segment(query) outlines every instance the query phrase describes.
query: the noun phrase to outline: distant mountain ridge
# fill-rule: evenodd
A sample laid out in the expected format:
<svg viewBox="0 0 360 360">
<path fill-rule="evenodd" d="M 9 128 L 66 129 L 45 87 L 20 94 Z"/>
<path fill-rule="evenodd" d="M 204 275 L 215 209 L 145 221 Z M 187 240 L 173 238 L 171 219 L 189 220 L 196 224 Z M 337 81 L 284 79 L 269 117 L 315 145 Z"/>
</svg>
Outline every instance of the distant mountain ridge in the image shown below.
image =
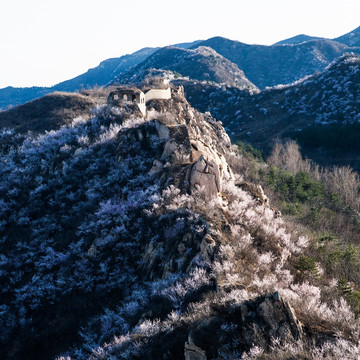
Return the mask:
<svg viewBox="0 0 360 360">
<path fill-rule="evenodd" d="M 175 45 L 179 49 L 195 49 L 201 46 L 210 47 L 219 54 L 231 62 L 237 65 L 238 70 L 229 72 L 225 82 L 229 84 L 236 81 L 239 71 L 243 71 L 246 78 L 257 87 L 262 89 L 280 84 L 289 84 L 305 76 L 310 75 L 317 71 L 321 71 L 334 60 L 345 53 L 351 52 L 360 53 L 360 27 L 351 32 L 332 40 L 313 37 L 306 35 L 300 35 L 281 41 L 273 46 L 255 45 L 250 45 L 220 37 L 216 37 L 203 41 L 199 40 Z M 0 89 L 0 111 L 29 101 L 55 91 L 77 91 L 98 86 L 105 86 L 120 76 L 144 61 L 161 48 L 144 48 L 134 53 L 117 58 L 108 59 L 101 62 L 100 65 L 72 79 L 64 81 L 52 87 L 41 87 L 19 88 L 9 87 Z M 201 65 L 197 63 L 198 69 L 190 69 L 192 76 L 197 73 L 197 79 L 209 80 L 212 75 L 200 77 Z M 215 78 L 210 81 L 216 81 L 216 69 L 211 70 Z M 167 68 L 172 67 L 168 64 L 163 63 L 163 67 Z"/>
<path fill-rule="evenodd" d="M 156 69 L 169 70 L 174 72 L 180 76 L 188 77 L 192 79 L 215 82 L 221 84 L 225 84 L 243 89 L 253 90 L 257 91 L 257 87 L 246 78 L 241 70 L 234 64 L 227 59 L 220 55 L 210 47 L 201 46 L 194 49 L 183 49 L 175 47 L 168 47 L 158 50 L 142 62 L 125 73 L 116 78 L 119 83 L 139 83 L 144 79 L 146 71 L 150 69 Z"/>
<path fill-rule="evenodd" d="M 131 54 L 125 55 L 118 58 L 112 58 L 104 60 L 96 67 L 90 69 L 86 72 L 74 78 L 62 82 L 51 87 L 25 87 L 27 88 L 8 87 L 0 89 L 0 109 L 4 110 L 9 107 L 16 106 L 45 95 L 55 91 L 61 91 L 72 92 L 84 89 L 88 89 L 97 86 L 102 86 L 106 85 L 113 80 L 115 76 L 127 71 L 132 67 L 140 63 L 156 51 L 160 49 L 159 47 L 154 48 L 146 47 Z M 175 44 L 174 46 L 185 49 L 193 46 L 202 41 L 197 39 L 197 41 Z"/>
<path fill-rule="evenodd" d="M 285 45 L 292 44 L 296 44 L 308 41 L 315 40 L 321 40 L 325 38 L 310 36 L 303 34 L 301 34 L 278 42 L 272 45 L 282 45 L 287 44 Z"/>
<path fill-rule="evenodd" d="M 350 47 L 359 47 L 360 45 L 360 27 L 359 27 L 349 32 L 336 38 L 332 39 L 333 40 L 346 45 Z M 293 37 L 276 42 L 274 45 L 285 44 L 295 44 L 307 41 L 315 40 L 319 40 L 321 39 L 325 40 L 326 38 L 310 36 L 304 34 L 300 34 Z"/>
<path fill-rule="evenodd" d="M 99 66 L 88 70 L 87 72 L 69 80 L 60 83 L 52 87 L 15 88 L 11 87 L 0 89 L 0 109 L 5 109 L 10 106 L 15 106 L 56 91 L 69 91 L 71 92 L 79 90 L 83 88 L 87 89 L 96 86 L 101 86 L 105 85 L 113 79 L 115 75 L 128 70 L 131 67 L 141 62 L 159 48 L 143 48 L 135 53 L 102 61 Z"/>
<path fill-rule="evenodd" d="M 360 26 L 352 31 L 344 35 L 334 39 L 335 40 L 339 42 L 343 43 L 349 46 L 354 46 L 359 47 L 360 45 Z"/>
<path fill-rule="evenodd" d="M 58 84 L 53 87 L 58 91 L 74 91 L 83 88 L 87 89 L 99 85 L 105 85 L 113 79 L 115 75 L 126 71 L 130 68 L 136 65 L 158 50 L 158 48 L 144 48 L 129 55 L 125 55 L 119 58 L 112 58 L 101 62 L 99 66 L 88 70 L 87 72 L 76 77 Z"/>
<path fill-rule="evenodd" d="M 220 37 L 214 37 L 199 44 L 199 45 L 211 47 L 220 54 L 234 63 L 243 70 L 246 77 L 258 87 L 262 89 L 280 84 L 288 84 L 300 79 L 317 71 L 321 71 L 335 59 L 347 52 L 353 52 L 360 53 L 360 48 L 351 47 L 332 40 L 314 40 L 298 44 L 280 45 L 269 46 L 261 45 L 250 45 Z"/>
<path fill-rule="evenodd" d="M 211 84 L 204 85 L 199 82 L 185 81 L 178 81 L 176 85 L 183 85 L 191 105 L 203 112 L 209 111 L 214 117 L 221 121 L 234 142 L 240 140 L 248 143 L 269 153 L 277 140 L 288 138 L 296 139 L 311 158 L 324 165 L 333 164 L 349 165 L 360 171 L 360 144 L 359 140 L 360 126 L 360 55 L 354 54 L 348 54 L 339 58 L 329 65 L 324 71 L 300 80 L 290 85 L 281 85 L 264 90 L 258 94 L 250 95 L 235 88 L 228 87 L 224 90 Z"/>
</svg>

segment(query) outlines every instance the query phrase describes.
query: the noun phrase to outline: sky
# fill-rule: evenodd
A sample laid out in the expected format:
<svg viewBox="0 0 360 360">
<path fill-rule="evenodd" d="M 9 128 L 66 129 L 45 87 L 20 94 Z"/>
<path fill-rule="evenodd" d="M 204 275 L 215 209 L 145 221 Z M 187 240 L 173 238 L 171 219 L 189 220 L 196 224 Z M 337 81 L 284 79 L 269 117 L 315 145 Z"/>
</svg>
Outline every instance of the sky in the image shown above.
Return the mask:
<svg viewBox="0 0 360 360">
<path fill-rule="evenodd" d="M 300 34 L 331 38 L 338 37 L 360 26 L 360 0 L 180 0 L 176 1 L 164 0 L 0 0 L 0 88 L 8 86 L 24 87 L 31 86 L 51 86 L 81 74 L 108 58 L 117 57 L 134 52 L 144 47 L 156 47 L 219 36 L 251 44 L 270 45 L 278 41 Z"/>
</svg>

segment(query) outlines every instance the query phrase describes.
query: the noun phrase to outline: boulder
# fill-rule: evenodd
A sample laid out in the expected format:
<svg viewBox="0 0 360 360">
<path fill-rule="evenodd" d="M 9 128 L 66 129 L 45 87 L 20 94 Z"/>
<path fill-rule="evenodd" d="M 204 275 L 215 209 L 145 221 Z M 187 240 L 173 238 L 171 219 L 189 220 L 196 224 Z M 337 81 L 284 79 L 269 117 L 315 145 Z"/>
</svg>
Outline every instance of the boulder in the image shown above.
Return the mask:
<svg viewBox="0 0 360 360">
<path fill-rule="evenodd" d="M 190 191 L 199 190 L 202 188 L 204 189 L 204 193 L 207 199 L 210 199 L 218 194 L 221 190 L 221 178 L 220 174 L 221 172 L 217 163 L 211 159 L 206 157 L 203 154 L 194 164 L 191 171 L 189 180 L 190 186 Z"/>
<path fill-rule="evenodd" d="M 283 340 L 291 338 L 298 340 L 303 334 L 302 326 L 296 317 L 295 313 L 290 304 L 282 299 L 277 292 L 269 296 L 265 297 L 264 301 L 262 301 L 258 307 L 257 313 L 263 321 L 268 326 L 268 334 L 273 338 L 279 338 Z"/>
</svg>

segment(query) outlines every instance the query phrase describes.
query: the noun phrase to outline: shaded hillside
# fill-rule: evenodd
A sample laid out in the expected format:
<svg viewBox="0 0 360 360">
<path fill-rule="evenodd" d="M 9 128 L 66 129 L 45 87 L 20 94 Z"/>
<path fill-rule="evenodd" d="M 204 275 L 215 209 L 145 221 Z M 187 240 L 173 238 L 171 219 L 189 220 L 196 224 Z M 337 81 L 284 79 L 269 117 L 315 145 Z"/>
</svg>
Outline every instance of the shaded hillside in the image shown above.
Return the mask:
<svg viewBox="0 0 360 360">
<path fill-rule="evenodd" d="M 25 88 L 8 87 L 0 89 L 0 111 L 22 104 L 26 102 L 43 96 L 52 92 L 51 88 L 45 87 L 33 87 Z"/>
<path fill-rule="evenodd" d="M 139 83 L 144 79 L 146 72 L 150 69 L 156 69 L 171 70 L 177 76 L 189 77 L 190 79 L 194 79 L 213 82 L 222 84 L 226 84 L 243 89 L 253 90 L 257 90 L 255 86 L 245 77 L 243 72 L 234 64 L 217 53 L 212 49 L 208 47 L 199 47 L 193 50 L 189 50 L 172 47 L 167 47 L 159 50 L 149 57 L 143 62 L 123 75 L 118 77 L 117 81 L 120 83 Z"/>
<path fill-rule="evenodd" d="M 276 140 L 285 137 L 291 137 L 297 139 L 303 146 L 307 153 L 322 163 L 337 162 L 359 168 L 358 157 L 360 153 L 359 143 L 360 97 L 360 57 L 356 55 L 347 55 L 342 57 L 329 66 L 324 72 L 304 79 L 292 85 L 272 88 L 252 96 L 235 88 L 228 87 L 224 89 L 214 86 L 182 81 L 191 104 L 202 111 L 208 111 L 222 121 L 232 138 L 248 142 L 269 152 Z"/>
<path fill-rule="evenodd" d="M 344 35 L 334 39 L 334 40 L 347 45 L 350 46 L 355 46 L 359 47 L 360 45 L 360 26 L 352 31 Z"/>
<path fill-rule="evenodd" d="M 96 102 L 94 98 L 76 93 L 66 93 L 54 92 L 43 97 L 29 102 L 4 112 L 0 112 L 0 128 L 5 127 L 14 129 L 19 133 L 26 133 L 27 131 L 40 132 L 48 131 L 58 129 L 60 126 L 71 123 L 76 118 L 89 119 Z"/>
<path fill-rule="evenodd" d="M 271 46 L 255 45 L 249 45 L 219 37 L 215 37 L 198 44 L 204 46 L 208 46 L 212 48 L 217 52 L 237 65 L 243 70 L 246 77 L 257 86 L 262 89 L 268 86 L 273 86 L 279 84 L 289 84 L 307 75 L 311 75 L 317 71 L 321 71 L 336 58 L 349 51 L 360 52 L 360 48 L 351 48 L 346 45 L 330 40 L 315 40 L 299 44 L 291 45 L 275 45 Z"/>
</svg>

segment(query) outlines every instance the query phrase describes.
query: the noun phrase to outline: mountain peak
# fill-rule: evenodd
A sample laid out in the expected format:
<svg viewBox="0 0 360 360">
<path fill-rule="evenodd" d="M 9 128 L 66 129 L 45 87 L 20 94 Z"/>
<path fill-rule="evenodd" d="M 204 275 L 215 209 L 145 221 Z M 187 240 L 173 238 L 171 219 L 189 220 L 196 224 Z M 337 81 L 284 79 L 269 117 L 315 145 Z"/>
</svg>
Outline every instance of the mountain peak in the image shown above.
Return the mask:
<svg viewBox="0 0 360 360">
<path fill-rule="evenodd" d="M 324 38 L 312 36 L 304 35 L 306 34 L 301 34 L 278 42 L 273 45 L 282 45 L 297 44 L 308 41 L 313 40 L 319 40 L 324 39 Z"/>
<path fill-rule="evenodd" d="M 194 80 L 214 82 L 220 84 L 224 84 L 234 86 L 243 89 L 257 91 L 257 87 L 248 80 L 238 66 L 219 54 L 211 47 L 202 45 L 193 49 L 182 49 L 174 47 L 166 47 L 159 50 L 149 57 L 144 61 L 126 73 L 118 77 L 117 83 L 141 83 L 150 69 L 155 69 L 173 72 L 173 77 L 187 77 Z"/>
</svg>

